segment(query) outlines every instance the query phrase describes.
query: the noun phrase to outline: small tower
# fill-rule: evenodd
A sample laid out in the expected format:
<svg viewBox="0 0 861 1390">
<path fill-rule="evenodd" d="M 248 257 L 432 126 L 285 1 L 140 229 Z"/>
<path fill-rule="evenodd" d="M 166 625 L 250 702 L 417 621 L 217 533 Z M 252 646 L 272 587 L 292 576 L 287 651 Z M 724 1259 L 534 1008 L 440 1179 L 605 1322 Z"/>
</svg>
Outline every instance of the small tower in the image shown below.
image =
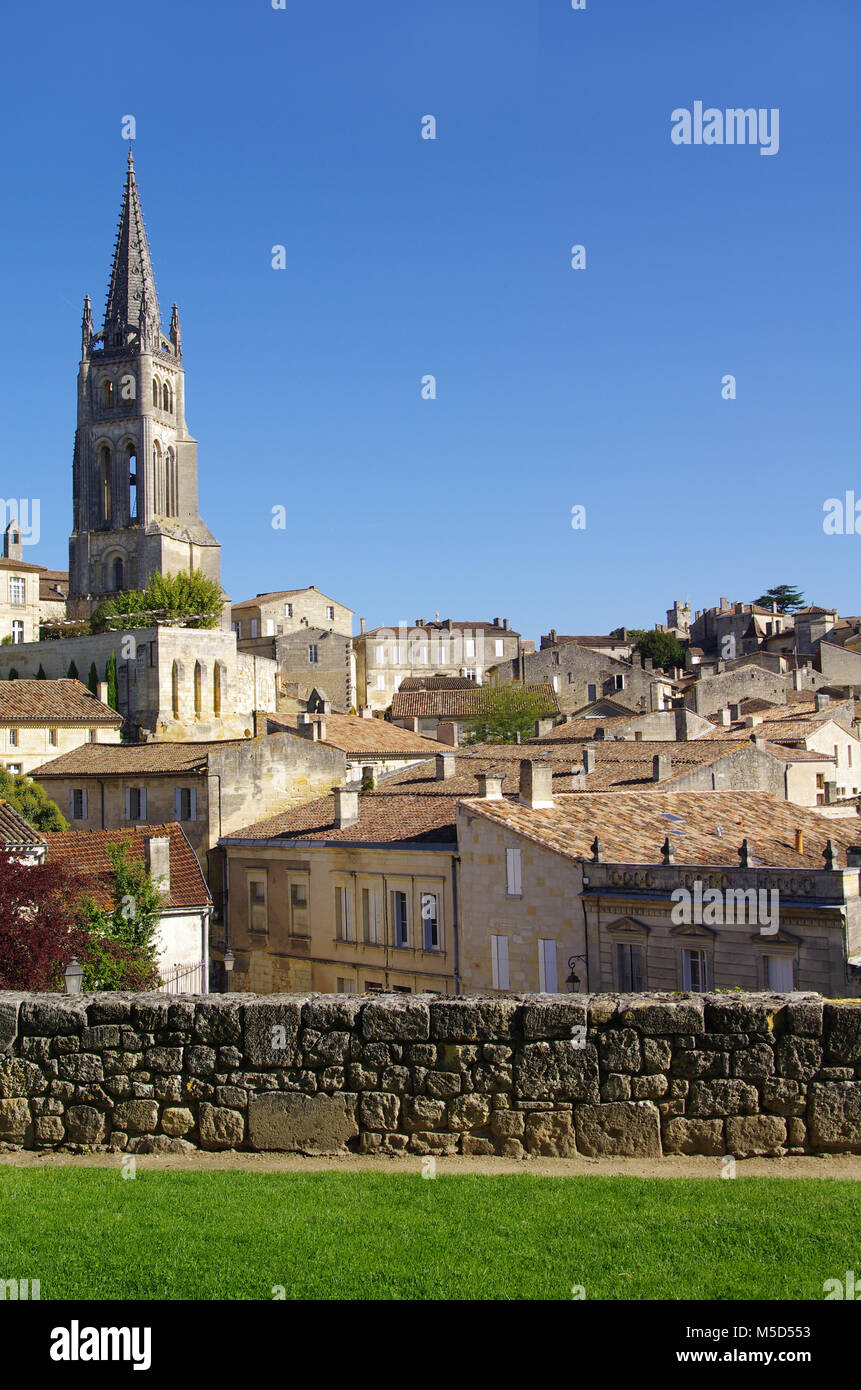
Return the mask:
<svg viewBox="0 0 861 1390">
<path fill-rule="evenodd" d="M 89 297 L 84 302 L 73 474 L 74 520 L 70 543 L 69 616 L 87 617 L 98 604 L 124 590 L 144 587 L 152 573 L 174 573 L 194 567 L 220 584 L 220 547 L 198 514 L 197 444 L 185 425 L 185 390 L 178 311 L 174 304 L 169 337 L 162 330 L 156 285 L 130 149 L 102 331 L 95 333 Z"/>
<path fill-rule="evenodd" d="M 21 561 L 23 557 L 21 529 L 17 517 L 12 517 L 3 534 L 2 551 L 2 558 Z"/>
</svg>

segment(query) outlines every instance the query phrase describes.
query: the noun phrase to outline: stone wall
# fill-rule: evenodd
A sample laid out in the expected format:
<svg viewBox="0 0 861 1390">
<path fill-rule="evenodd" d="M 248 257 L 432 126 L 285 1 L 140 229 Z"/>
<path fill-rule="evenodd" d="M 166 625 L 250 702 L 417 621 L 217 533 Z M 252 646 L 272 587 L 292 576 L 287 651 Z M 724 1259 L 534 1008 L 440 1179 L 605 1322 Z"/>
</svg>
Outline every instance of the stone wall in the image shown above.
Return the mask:
<svg viewBox="0 0 861 1390">
<path fill-rule="evenodd" d="M 366 1153 L 633 1156 L 685 1153 L 744 1156 L 861 1151 L 861 1005 L 808 995 L 615 995 L 440 999 L 424 996 L 227 996 L 99 995 L 78 997 L 0 994 L 0 1144 L 36 1148 L 96 1148 L 137 1153 L 230 1149 L 332 1153 L 352 1150 Z"/>
</svg>

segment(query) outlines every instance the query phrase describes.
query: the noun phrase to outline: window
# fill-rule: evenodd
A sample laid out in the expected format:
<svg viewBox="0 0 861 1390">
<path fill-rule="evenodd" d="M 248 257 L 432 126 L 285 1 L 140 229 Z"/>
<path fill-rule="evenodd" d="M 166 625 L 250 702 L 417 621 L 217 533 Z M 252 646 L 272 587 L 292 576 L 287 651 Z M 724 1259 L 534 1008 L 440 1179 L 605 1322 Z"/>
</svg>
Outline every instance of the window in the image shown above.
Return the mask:
<svg viewBox="0 0 861 1390">
<path fill-rule="evenodd" d="M 88 742 L 91 744 L 95 744 L 97 741 L 97 730 L 92 728 L 88 730 Z"/>
<path fill-rule="evenodd" d="M 113 383 L 109 380 L 105 380 L 102 384 L 103 408 L 110 409 L 113 405 Z"/>
<path fill-rule="evenodd" d="M 55 727 L 48 730 L 48 740 L 49 746 L 54 747 L 58 746 L 58 731 Z"/>
<path fill-rule="evenodd" d="M 308 658 L 309 664 L 318 664 L 318 646 L 315 644 L 309 644 L 308 649 Z"/>
<path fill-rule="evenodd" d="M 249 926 L 252 931 L 267 931 L 268 925 L 267 880 L 265 871 L 248 873 L 249 919 Z"/>
<path fill-rule="evenodd" d="M 848 766 L 852 768 L 852 746 L 847 744 L 847 752 Z"/>
<path fill-rule="evenodd" d="M 178 719 L 180 710 L 179 683 L 179 674 L 178 663 L 174 660 L 172 666 L 172 674 L 171 678 L 172 684 L 172 713 L 174 719 Z"/>
<path fill-rule="evenodd" d="M 381 665 L 385 664 L 386 657 L 385 656 L 385 644 L 379 644 L 376 648 L 376 664 Z"/>
<path fill-rule="evenodd" d="M 171 392 L 169 384 L 166 381 L 163 386 L 162 399 L 162 403 L 164 411 L 169 413 L 171 410 Z"/>
<path fill-rule="evenodd" d="M 353 929 L 351 887 L 343 885 L 336 885 L 334 890 L 335 896 L 335 934 L 337 939 L 344 942 L 353 940 Z"/>
<path fill-rule="evenodd" d="M 264 635 L 268 636 L 275 635 L 275 626 L 274 619 L 268 618 L 265 620 L 264 631 Z"/>
<path fill-rule="evenodd" d="M 776 956 L 766 956 L 764 960 L 765 966 L 765 977 L 766 987 L 777 992 L 792 992 L 795 988 L 793 962 L 791 958 Z"/>
<path fill-rule="evenodd" d="M 351 977 L 336 977 L 336 988 L 338 993 L 343 994 L 352 994 L 356 992 L 356 985 L 355 978 Z"/>
<path fill-rule="evenodd" d="M 419 649 L 419 660 L 420 664 L 428 664 L 428 646 L 421 646 Z"/>
<path fill-rule="evenodd" d="M 682 950 L 683 989 L 692 992 L 705 992 L 708 988 L 708 964 L 706 951 L 686 948 Z"/>
<path fill-rule="evenodd" d="M 555 940 L 547 939 L 539 939 L 538 944 L 539 968 L 539 991 L 543 993 L 558 993 L 557 956 L 557 944 Z"/>
<path fill-rule="evenodd" d="M 381 993 L 383 990 L 383 986 L 381 982 L 365 980 L 364 991 L 367 993 Z"/>
<path fill-rule="evenodd" d="M 250 621 L 250 636 L 252 639 L 258 637 L 259 628 L 259 624 L 258 620 L 252 618 Z"/>
<path fill-rule="evenodd" d="M 223 666 L 221 662 L 216 661 L 213 670 L 213 713 L 217 716 L 221 716 L 222 706 L 222 676 Z"/>
<path fill-rule="evenodd" d="M 334 620 L 335 615 L 334 606 L 326 606 L 326 619 L 332 621 Z"/>
<path fill-rule="evenodd" d="M 421 907 L 423 938 L 423 950 L 428 951 L 435 951 L 440 949 L 440 902 L 438 894 L 431 892 L 421 892 Z"/>
<path fill-rule="evenodd" d="M 475 659 L 475 643 L 474 639 L 466 639 L 464 642 L 464 657 L 467 659 Z"/>
<path fill-rule="evenodd" d="M 556 666 L 560 666 L 560 655 L 558 651 L 554 651 L 552 654 L 552 664 Z"/>
<path fill-rule="evenodd" d="M 22 621 L 18 620 L 14 620 L 11 625 L 12 629 L 12 634 L 13 644 L 18 644 L 23 643 L 24 637 L 24 625 Z"/>
<path fill-rule="evenodd" d="M 617 691 L 625 689 L 625 678 L 624 674 L 618 674 L 614 676 L 614 687 Z"/>
<path fill-rule="evenodd" d="M 522 893 L 521 872 L 521 850 L 517 848 L 507 848 L 506 853 L 506 892 L 508 896 L 520 897 Z"/>
<path fill-rule="evenodd" d="M 7 766 L 7 771 L 11 774 L 21 774 L 22 770 L 22 764 L 18 763 L 9 763 Z"/>
<path fill-rule="evenodd" d="M 15 576 L 10 576 L 9 583 L 9 596 L 10 604 L 17 606 L 23 606 L 25 603 L 26 591 L 26 582 L 23 577 Z"/>
<path fill-rule="evenodd" d="M 363 939 L 366 944 L 380 944 L 382 940 L 380 902 L 378 895 L 371 887 L 362 887 L 361 894 L 362 926 Z"/>
<path fill-rule="evenodd" d="M 643 950 L 641 946 L 627 943 L 618 943 L 616 947 L 616 958 L 618 987 L 621 992 L 641 992 L 643 988 Z"/>
<path fill-rule="evenodd" d="M 494 651 L 495 656 L 500 657 L 504 655 L 504 643 L 503 639 L 495 639 Z"/>
<path fill-rule="evenodd" d="M 391 894 L 391 905 L 394 934 L 394 943 L 396 947 L 407 948 L 409 943 L 408 899 L 405 891 L 393 890 Z"/>
<path fill-rule="evenodd" d="M 559 685 L 559 676 L 554 674 L 552 678 L 552 686 L 554 691 L 558 693 Z"/>
<path fill-rule="evenodd" d="M 12 747 L 18 747 L 19 743 L 19 733 L 18 729 L 12 728 L 9 731 L 9 745 Z"/>
<path fill-rule="evenodd" d="M 595 701 L 597 697 L 597 689 L 595 684 L 589 684 L 587 688 L 587 694 L 588 702 L 591 703 Z"/>
<path fill-rule="evenodd" d="M 88 812 L 87 801 L 88 803 L 87 789 L 78 788 L 70 790 L 70 818 L 73 820 L 86 820 Z"/>
<path fill-rule="evenodd" d="M 284 604 L 284 616 L 292 619 L 293 613 L 293 604 L 289 602 Z"/>
<path fill-rule="evenodd" d="M 492 988 L 500 990 L 508 990 L 509 984 L 508 937 L 500 935 L 491 935 L 492 971 Z"/>
<path fill-rule="evenodd" d="M 111 480 L 111 450 L 106 446 L 102 446 L 99 452 L 101 487 L 102 520 L 104 524 L 110 522 L 112 507 Z"/>
<path fill-rule="evenodd" d="M 401 664 L 401 650 L 400 645 L 396 644 L 392 647 L 392 664 L 397 665 Z"/>
<path fill-rule="evenodd" d="M 158 381 L 154 379 L 152 385 L 152 402 L 154 407 L 158 408 L 160 403 L 160 393 Z"/>
<path fill-rule="evenodd" d="M 125 794 L 126 820 L 141 821 L 146 820 L 146 789 L 137 787 L 127 787 Z"/>
<path fill-rule="evenodd" d="M 194 711 L 196 716 L 200 716 L 202 712 L 203 699 L 202 684 L 202 668 L 200 663 L 196 661 L 194 671 Z"/>
<path fill-rule="evenodd" d="M 193 821 L 197 819 L 196 788 L 175 788 L 175 818 L 180 821 Z"/>
<path fill-rule="evenodd" d="M 120 593 L 124 588 L 124 567 L 122 559 L 118 557 L 114 560 L 113 569 L 113 589 Z"/>
<path fill-rule="evenodd" d="M 308 898 L 308 883 L 304 876 L 300 878 L 288 878 L 289 890 L 290 920 L 289 926 L 290 934 L 299 937 L 307 937 L 309 933 Z"/>
<path fill-rule="evenodd" d="M 385 678 L 382 674 L 378 674 L 376 681 L 376 687 L 378 691 L 383 691 L 385 688 Z"/>
<path fill-rule="evenodd" d="M 569 684 L 573 683 L 574 675 L 573 671 L 568 670 L 567 675 L 567 683 Z"/>
</svg>

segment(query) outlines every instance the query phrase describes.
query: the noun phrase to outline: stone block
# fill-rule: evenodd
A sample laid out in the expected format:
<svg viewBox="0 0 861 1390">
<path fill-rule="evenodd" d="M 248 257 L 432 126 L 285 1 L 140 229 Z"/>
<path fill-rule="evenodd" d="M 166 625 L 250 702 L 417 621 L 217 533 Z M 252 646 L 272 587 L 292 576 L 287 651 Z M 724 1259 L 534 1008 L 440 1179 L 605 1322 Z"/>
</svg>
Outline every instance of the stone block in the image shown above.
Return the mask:
<svg viewBox="0 0 861 1390">
<path fill-rule="evenodd" d="M 861 1152 L 861 1082 L 815 1082 L 810 1085 L 808 1095 L 808 1141 L 811 1148 L 816 1151 Z"/>
<path fill-rule="evenodd" d="M 20 1005 L 24 996 L 6 994 L 0 1002 L 0 1055 L 11 1055 L 18 1033 L 18 1018 Z"/>
<path fill-rule="evenodd" d="M 497 1110 L 492 1113 L 490 1124 L 491 1133 L 498 1140 L 512 1138 L 520 1139 L 524 1136 L 526 1116 L 523 1112 L 506 1110 Z"/>
<path fill-rule="evenodd" d="M 385 996 L 365 1004 L 361 1012 L 361 1036 L 368 1042 L 422 1043 L 427 1041 L 430 1035 L 430 1005 L 425 999 L 406 999 L 402 996 Z"/>
<path fill-rule="evenodd" d="M 650 1101 L 632 1102 L 597 1105 L 588 1104 L 576 1106 L 574 1112 L 576 1145 L 579 1152 L 591 1157 L 610 1156 L 656 1157 L 661 1155 L 660 1116 L 656 1106 Z"/>
<path fill-rule="evenodd" d="M 28 1100 L 22 1098 L 0 1100 L 0 1141 L 13 1144 L 24 1144 L 30 1125 L 30 1108 Z"/>
<path fill-rule="evenodd" d="M 719 1079 L 710 1081 L 696 1081 L 692 1083 L 687 1114 L 693 1118 L 720 1118 L 742 1114 L 754 1114 L 758 1109 L 758 1094 L 755 1088 L 748 1083 L 734 1079 Z"/>
<path fill-rule="evenodd" d="M 194 1128 L 195 1121 L 192 1112 L 184 1107 L 168 1107 L 162 1112 L 161 1125 L 163 1132 L 170 1137 L 177 1138 L 182 1137 Z"/>
<path fill-rule="evenodd" d="M 852 1065 L 861 1063 L 861 1000 L 853 1001 L 826 1002 L 824 1006 L 823 1027 L 823 1039 L 826 1055 L 826 1061 L 838 1065 Z"/>
<path fill-rule="evenodd" d="M 461 1136 L 457 1133 L 417 1131 L 410 1134 L 408 1147 L 411 1152 L 421 1155 L 452 1155 L 457 1153 Z"/>
<path fill-rule="evenodd" d="M 823 1029 L 823 1015 L 824 1001 L 818 996 L 789 995 L 787 1001 L 784 1016 L 786 1031 L 799 1035 L 814 1037 L 821 1037 Z"/>
<path fill-rule="evenodd" d="M 443 1099 L 448 1099 L 460 1094 L 462 1083 L 461 1075 L 453 1071 L 429 1071 L 425 1079 L 425 1093 L 432 1098 Z"/>
<path fill-rule="evenodd" d="M 407 1096 L 404 1100 L 402 1128 L 409 1132 L 421 1131 L 440 1131 L 447 1127 L 447 1110 L 445 1101 L 429 1099 L 421 1096 Z"/>
<path fill-rule="evenodd" d="M 103 1077 L 102 1058 L 96 1054 L 86 1053 L 82 1054 L 70 1054 L 61 1058 L 58 1063 L 58 1074 L 61 1079 L 70 1081 L 83 1082 L 101 1081 Z"/>
<path fill-rule="evenodd" d="M 318 1094 L 307 1096 L 301 1093 L 271 1093 L 250 1098 L 248 1109 L 249 1142 L 252 1149 L 264 1151 L 301 1152 L 311 1154 L 326 1154 L 343 1152 L 349 1140 L 357 1138 L 359 1131 L 356 1121 L 356 1095 L 342 1092 L 331 1096 Z"/>
<path fill-rule="evenodd" d="M 774 1048 L 767 1043 L 759 1043 L 732 1054 L 732 1076 L 748 1080 L 763 1080 L 775 1074 L 775 1063 Z"/>
<path fill-rule="evenodd" d="M 464 1156 L 472 1156 L 477 1157 L 494 1155 L 496 1151 L 495 1145 L 492 1140 L 464 1133 L 461 1143 L 461 1150 Z"/>
<path fill-rule="evenodd" d="M 154 1132 L 158 1124 L 159 1105 L 153 1100 L 134 1099 L 120 1103 L 115 1107 L 112 1119 L 113 1127 L 132 1135 L 138 1135 Z"/>
<path fill-rule="evenodd" d="M 721 1119 L 699 1120 L 682 1117 L 664 1119 L 662 1134 L 664 1152 L 669 1154 L 708 1155 L 723 1155 L 726 1151 L 723 1137 L 724 1123 Z"/>
<path fill-rule="evenodd" d="M 69 1107 L 65 1115 L 66 1142 L 87 1146 L 104 1143 L 107 1128 L 105 1115 L 93 1107 L 84 1105 Z"/>
<path fill-rule="evenodd" d="M 805 1115 L 807 1106 L 806 1094 L 798 1081 L 780 1078 L 770 1078 L 764 1083 L 762 1091 L 762 1107 L 765 1111 L 786 1117 Z"/>
<path fill-rule="evenodd" d="M 255 1067 L 284 1068 L 296 1066 L 298 1059 L 297 1046 L 303 1006 L 301 1000 L 280 999 L 276 1002 L 258 1001 L 246 1003 L 244 1009 L 245 1058 L 248 1064 Z"/>
<path fill-rule="evenodd" d="M 672 1043 L 667 1039 L 645 1036 L 642 1040 L 642 1070 L 648 1073 L 667 1073 L 670 1067 L 672 1056 Z"/>
<path fill-rule="evenodd" d="M 631 1086 L 632 1078 L 627 1075 L 611 1073 L 602 1082 L 600 1088 L 600 1097 L 602 1101 L 609 1102 L 627 1100 L 631 1098 Z"/>
<path fill-rule="evenodd" d="M 46 1143 L 51 1144 L 59 1143 L 63 1141 L 65 1131 L 62 1119 L 58 1116 L 52 1115 L 44 1115 L 37 1118 L 34 1123 L 34 1136 L 36 1144 Z"/>
<path fill-rule="evenodd" d="M 726 1122 L 726 1138 L 727 1152 L 737 1157 L 766 1156 L 777 1156 L 786 1143 L 786 1120 L 775 1115 L 748 1115 L 728 1118 Z"/>
<path fill-rule="evenodd" d="M 360 1125 L 363 1130 L 380 1131 L 397 1131 L 400 1112 L 401 1102 L 398 1096 L 389 1092 L 378 1092 L 376 1093 L 362 1093 L 359 1104 Z"/>
<path fill-rule="evenodd" d="M 821 1068 L 823 1056 L 823 1047 L 818 1039 L 790 1034 L 785 1034 L 777 1043 L 776 1050 L 777 1070 L 780 1076 L 802 1082 L 809 1081 Z"/>
<path fill-rule="evenodd" d="M 215 1106 L 208 1103 L 202 1103 L 199 1112 L 200 1147 L 207 1150 L 220 1150 L 236 1148 L 243 1144 L 245 1130 L 245 1118 L 240 1112 L 224 1107 Z"/>
<path fill-rule="evenodd" d="M 182 1072 L 183 1066 L 183 1048 L 155 1047 L 147 1050 L 144 1056 L 145 1068 L 151 1072 L 163 1074 L 177 1074 Z"/>
<path fill-rule="evenodd" d="M 515 1037 L 522 1006 L 514 999 L 488 999 L 461 1000 L 451 999 L 435 1001 L 430 1005 L 430 1037 L 436 1041 L 441 1042 L 465 1043 L 490 1041 L 498 1044 Z"/>
<path fill-rule="evenodd" d="M 573 996 L 548 1000 L 538 997 L 528 998 L 523 1002 L 522 1019 L 522 1033 L 525 1041 L 560 1040 L 573 1038 L 577 1030 L 588 1026 L 587 998 Z"/>
<path fill-rule="evenodd" d="M 524 1143 L 529 1154 L 535 1156 L 563 1157 L 574 1157 L 577 1152 L 572 1115 L 570 1111 L 553 1111 L 531 1114 L 526 1117 Z"/>
<path fill-rule="evenodd" d="M 599 1099 L 599 1077 L 597 1048 L 591 1043 L 584 1048 L 574 1047 L 566 1041 L 527 1043 L 519 1054 L 515 1067 L 515 1093 L 518 1098 L 555 1101 L 564 1100 L 582 1100 L 597 1103 Z"/>
<path fill-rule="evenodd" d="M 666 1037 L 676 1034 L 699 1034 L 705 1031 L 704 1007 L 701 999 L 658 999 L 651 996 L 632 999 L 620 1013 L 620 1021 L 646 1034 Z"/>
<path fill-rule="evenodd" d="M 454 1131 L 486 1128 L 490 1123 L 491 1109 L 489 1098 L 475 1094 L 456 1097 L 448 1102 L 448 1127 Z"/>
<path fill-rule="evenodd" d="M 345 1031 L 350 1032 L 357 1027 L 360 1013 L 362 1009 L 362 1000 L 356 995 L 318 995 L 302 1004 L 302 1022 L 304 1026 L 323 1032 Z"/>
<path fill-rule="evenodd" d="M 758 996 L 742 995 L 728 1000 L 720 996 L 707 996 L 705 1000 L 705 1019 L 706 1031 L 710 1033 L 757 1033 L 768 1034 L 773 1030 L 775 1015 L 785 1007 L 781 997 L 769 997 L 765 1000 Z"/>
<path fill-rule="evenodd" d="M 196 1004 L 193 1034 L 196 1042 L 209 1047 L 232 1046 L 242 1047 L 242 1032 L 241 1011 L 244 1006 L 227 996 L 214 995 Z"/>
<path fill-rule="evenodd" d="M 668 1088 L 668 1080 L 666 1076 L 661 1074 L 649 1074 L 651 1075 L 632 1076 L 631 1081 L 631 1098 L 635 1100 L 661 1100 L 665 1095 Z"/>
<path fill-rule="evenodd" d="M 22 1035 L 27 1034 L 46 1037 L 54 1037 L 60 1035 L 79 1035 L 87 1025 L 87 1017 L 86 1006 L 82 998 L 56 1001 L 44 1001 L 31 998 L 21 1002 L 18 1018 L 18 1029 Z"/>
<path fill-rule="evenodd" d="M 642 1062 L 639 1033 L 634 1028 L 613 1028 L 600 1033 L 597 1038 L 598 1052 L 602 1068 L 609 1072 L 628 1073 L 639 1072 Z"/>
</svg>

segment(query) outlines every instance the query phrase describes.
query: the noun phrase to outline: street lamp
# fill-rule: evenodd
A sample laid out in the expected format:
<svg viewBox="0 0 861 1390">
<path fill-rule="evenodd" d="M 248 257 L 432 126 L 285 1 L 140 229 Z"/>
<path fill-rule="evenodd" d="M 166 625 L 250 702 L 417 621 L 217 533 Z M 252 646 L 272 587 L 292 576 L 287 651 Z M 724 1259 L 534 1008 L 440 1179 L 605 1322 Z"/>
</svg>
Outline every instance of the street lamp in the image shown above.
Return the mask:
<svg viewBox="0 0 861 1390">
<path fill-rule="evenodd" d="M 81 989 L 83 977 L 83 969 L 77 960 L 73 958 L 68 964 L 64 973 L 66 993 L 72 995 L 81 993 Z"/>
<path fill-rule="evenodd" d="M 566 979 L 566 983 L 570 992 L 576 992 L 581 982 L 574 969 L 576 961 L 586 961 L 586 955 L 577 955 L 569 958 L 568 961 L 569 973 Z"/>
<path fill-rule="evenodd" d="M 230 983 L 231 975 L 235 962 L 235 955 L 229 947 L 224 954 L 224 966 L 226 974 L 226 992 L 230 992 Z"/>
</svg>

